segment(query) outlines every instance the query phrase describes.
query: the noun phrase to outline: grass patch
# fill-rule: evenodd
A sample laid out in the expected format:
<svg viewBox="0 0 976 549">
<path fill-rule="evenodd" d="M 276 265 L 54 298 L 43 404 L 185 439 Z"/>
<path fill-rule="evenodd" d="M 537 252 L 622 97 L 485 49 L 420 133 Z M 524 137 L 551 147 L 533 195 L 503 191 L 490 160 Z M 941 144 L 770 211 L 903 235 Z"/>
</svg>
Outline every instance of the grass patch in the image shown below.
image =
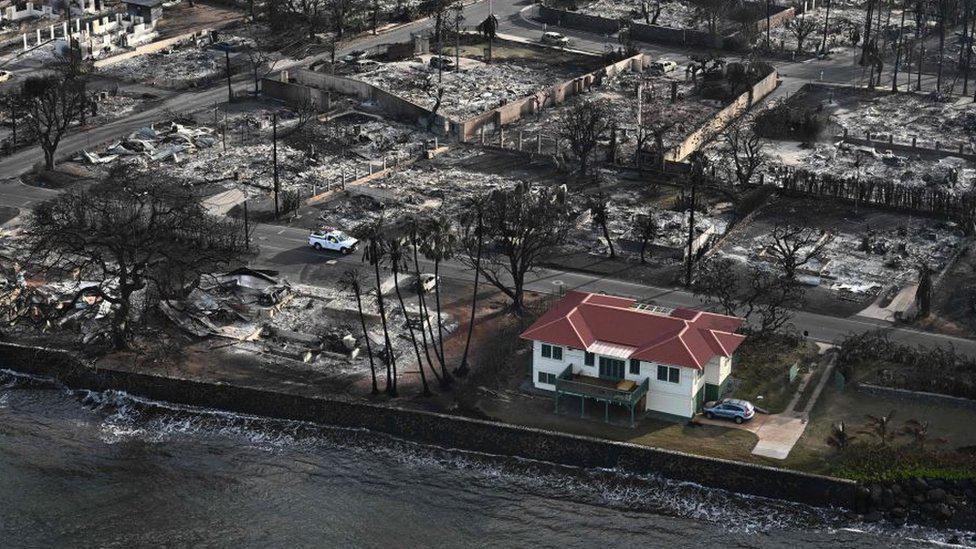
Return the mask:
<svg viewBox="0 0 976 549">
<path fill-rule="evenodd" d="M 871 482 L 899 480 L 911 478 L 934 478 L 951 480 L 958 479 L 976 478 L 976 468 L 971 455 L 956 451 L 941 451 L 928 448 L 922 449 L 914 445 L 897 445 L 883 446 L 875 444 L 857 444 L 839 452 L 832 460 L 829 469 L 832 475 L 859 481 Z"/>
<path fill-rule="evenodd" d="M 737 351 L 737 360 L 733 367 L 732 375 L 736 381 L 736 386 L 732 396 L 749 400 L 774 413 L 783 411 L 792 397 L 803 373 L 817 354 L 816 346 L 809 342 L 785 336 L 773 336 L 764 338 L 748 338 Z M 801 364 L 801 372 L 791 384 L 788 378 L 789 369 L 797 363 Z"/>
</svg>

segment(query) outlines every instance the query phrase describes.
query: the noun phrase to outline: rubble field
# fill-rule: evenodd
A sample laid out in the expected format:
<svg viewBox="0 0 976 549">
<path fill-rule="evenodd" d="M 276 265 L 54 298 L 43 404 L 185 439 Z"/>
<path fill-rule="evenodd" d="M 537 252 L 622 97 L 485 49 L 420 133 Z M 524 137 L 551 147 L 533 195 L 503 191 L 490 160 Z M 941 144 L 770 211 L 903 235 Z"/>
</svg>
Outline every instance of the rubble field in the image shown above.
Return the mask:
<svg viewBox="0 0 976 549">
<path fill-rule="evenodd" d="M 937 140 L 944 148 L 957 147 L 959 143 L 976 144 L 976 104 L 969 98 L 957 98 L 947 101 L 940 101 L 931 96 L 911 93 L 894 93 L 856 88 L 807 84 L 788 99 L 788 104 L 801 109 L 823 110 L 843 130 L 847 130 L 852 137 L 864 138 L 867 132 L 874 134 L 892 135 L 896 143 L 910 144 L 913 137 L 917 137 L 920 146 L 933 147 Z"/>
<path fill-rule="evenodd" d="M 772 241 L 770 236 L 777 225 L 790 224 L 822 231 L 821 238 L 826 242 L 821 253 L 800 270 L 802 281 L 810 286 L 828 290 L 835 295 L 845 296 L 853 300 L 861 300 L 917 282 L 919 264 L 924 263 L 937 274 L 946 268 L 964 241 L 964 233 L 955 224 L 919 216 L 910 216 L 862 207 L 856 207 L 811 200 L 790 200 L 781 198 L 763 209 L 749 224 L 726 240 L 715 252 L 720 257 L 730 258 L 742 264 L 758 264 L 774 268 L 762 255 Z"/>
<path fill-rule="evenodd" d="M 191 44 L 172 49 L 131 58 L 109 65 L 102 70 L 103 74 L 126 81 L 139 82 L 155 82 L 160 79 L 165 79 L 160 84 L 175 87 L 201 81 L 220 77 L 225 74 L 225 53 L 208 47 L 200 48 Z"/>
<path fill-rule="evenodd" d="M 778 178 L 780 166 L 796 168 L 819 174 L 856 176 L 864 180 L 894 181 L 910 187 L 936 187 L 960 195 L 971 191 L 976 180 L 976 170 L 972 162 L 955 156 L 937 157 L 899 152 L 842 142 L 830 143 L 817 142 L 807 143 L 777 141 L 772 144 L 769 155 L 772 162 L 764 168 L 767 177 Z"/>
<path fill-rule="evenodd" d="M 696 16 L 699 9 L 694 3 L 683 1 L 662 2 L 661 11 L 655 23 L 656 25 L 666 27 L 707 31 L 707 23 L 703 18 Z M 583 14 L 618 20 L 626 20 L 643 24 L 649 24 L 640 8 L 640 3 L 630 2 L 623 0 L 596 0 L 579 6 L 576 11 Z M 732 30 L 736 23 L 728 19 L 723 18 L 719 24 L 720 32 Z M 649 16 L 653 20 L 654 6 L 648 6 Z"/>
<path fill-rule="evenodd" d="M 581 57 L 575 69 L 568 62 L 557 62 L 572 54 L 554 51 L 550 60 L 535 48 L 519 48 L 502 44 L 494 47 L 492 64 L 487 64 L 474 53 L 474 48 L 465 48 L 460 62 L 461 70 L 444 70 L 442 75 L 429 65 L 429 56 L 380 64 L 375 70 L 357 74 L 352 77 L 379 87 L 426 108 L 433 108 L 438 87 L 443 87 L 444 92 L 439 114 L 458 120 L 464 120 L 559 83 L 586 73 L 592 65 L 592 59 Z"/>
<path fill-rule="evenodd" d="M 162 169 L 185 184 L 197 187 L 204 196 L 236 190 L 240 198 L 268 196 L 273 189 L 272 112 L 278 112 L 278 170 L 280 186 L 283 191 L 296 191 L 306 197 L 343 177 L 366 174 L 371 163 L 378 170 L 384 159 L 407 158 L 417 154 L 431 136 L 410 126 L 388 121 L 379 117 L 350 111 L 323 124 L 313 117 L 303 123 L 296 113 L 282 109 L 278 105 L 255 101 L 244 104 L 238 103 L 221 112 L 205 111 L 190 119 L 157 124 L 135 131 L 126 138 L 111 144 L 99 153 L 87 152 L 82 154 L 82 159 L 93 165 L 108 165 L 114 162 L 125 162 L 146 171 Z"/>
<path fill-rule="evenodd" d="M 863 32 L 866 13 L 862 2 L 833 2 L 830 7 L 827 43 L 828 49 L 835 49 L 835 53 L 841 53 L 847 48 L 855 47 L 851 40 L 851 34 L 856 28 L 857 32 Z M 804 38 L 804 52 L 810 53 L 818 50 L 823 40 L 823 25 L 828 12 L 822 4 L 815 8 L 797 16 L 796 21 L 813 21 L 815 30 Z M 788 24 L 772 27 L 769 32 L 770 48 L 788 51 L 795 51 L 797 46 L 797 36 Z M 756 44 L 765 44 L 766 32 L 761 32 L 756 38 Z M 892 10 L 892 21 L 900 21 L 900 11 Z"/>
<path fill-rule="evenodd" d="M 318 215 L 304 222 L 310 226 L 325 223 L 349 229 L 391 210 L 414 214 L 461 217 L 466 200 L 485 194 L 495 189 L 509 189 L 521 182 L 552 186 L 563 185 L 573 186 L 576 206 L 580 213 L 574 230 L 558 254 L 586 253 L 603 256 L 608 252 L 601 227 L 594 225 L 584 198 L 597 189 L 580 189 L 562 178 L 553 176 L 549 165 L 522 165 L 516 170 L 509 169 L 513 158 L 466 147 L 444 153 L 431 162 L 420 163 L 387 176 L 346 190 L 346 195 L 315 209 Z M 620 258 L 638 260 L 640 250 L 639 238 L 635 233 L 635 221 L 639 213 L 653 216 L 659 228 L 657 236 L 648 243 L 647 256 L 665 262 L 680 261 L 687 245 L 688 211 L 676 205 L 680 201 L 673 189 L 652 188 L 642 182 L 621 180 L 610 171 L 601 177 L 604 182 L 602 188 L 608 198 L 608 228 Z M 696 233 L 714 238 L 724 234 L 731 218 L 724 208 L 710 205 L 708 211 L 696 214 Z"/>
<path fill-rule="evenodd" d="M 362 375 L 369 372 L 369 363 L 355 296 L 334 287 L 295 285 L 269 271 L 242 268 L 214 277 L 213 281 L 195 290 L 181 303 L 162 306 L 163 313 L 174 323 L 192 335 L 238 341 L 237 350 L 308 364 L 310 368 L 339 375 Z M 391 276 L 381 284 L 386 301 L 386 313 L 393 353 L 401 365 L 414 363 L 415 357 L 408 330 L 408 321 L 420 342 L 419 327 L 424 321 L 413 275 L 400 275 L 400 286 L 407 314 L 400 308 Z M 374 357 L 386 356 L 386 346 L 375 291 L 362 295 L 367 332 Z M 441 321 L 447 335 L 457 329 L 457 322 L 442 312 Z M 427 330 L 436 330 L 436 311 L 429 310 Z"/>
<path fill-rule="evenodd" d="M 629 161 L 637 150 L 637 86 L 642 83 L 642 112 L 645 121 L 656 120 L 671 124 L 664 133 L 662 141 L 665 149 L 678 145 L 691 133 L 696 130 L 723 108 L 722 101 L 705 99 L 697 95 L 693 82 L 677 75 L 677 70 L 670 75 L 658 76 L 645 73 L 624 72 L 608 79 L 600 86 L 594 87 L 591 93 L 572 97 L 557 106 L 542 109 L 535 115 L 530 115 L 505 127 L 506 134 L 513 135 L 519 131 L 531 134 L 541 133 L 547 135 L 556 136 L 563 120 L 579 102 L 597 98 L 609 100 L 617 116 L 618 128 L 621 132 L 618 136 L 618 152 L 620 158 Z M 671 89 L 673 84 L 677 84 L 677 100 L 671 103 Z M 654 141 L 648 138 L 645 148 Z"/>
<path fill-rule="evenodd" d="M 910 145 L 915 136 L 919 147 L 933 148 L 937 140 L 942 149 L 957 149 L 961 142 L 970 147 L 976 143 L 976 105 L 966 99 L 943 102 L 917 94 L 874 92 L 867 90 L 814 85 L 808 84 L 786 101 L 786 105 L 799 111 L 825 113 L 830 121 L 821 141 L 811 142 L 776 140 L 771 142 L 770 156 L 779 164 L 803 169 L 813 172 L 899 182 L 907 186 L 935 186 L 959 195 L 971 190 L 976 177 L 976 164 L 959 156 L 887 149 L 883 146 L 865 146 L 843 141 L 842 135 L 845 128 L 851 138 L 864 139 L 869 131 L 874 141 L 885 141 L 890 134 L 896 144 Z M 777 166 L 771 166 L 766 169 L 775 177 Z"/>
</svg>

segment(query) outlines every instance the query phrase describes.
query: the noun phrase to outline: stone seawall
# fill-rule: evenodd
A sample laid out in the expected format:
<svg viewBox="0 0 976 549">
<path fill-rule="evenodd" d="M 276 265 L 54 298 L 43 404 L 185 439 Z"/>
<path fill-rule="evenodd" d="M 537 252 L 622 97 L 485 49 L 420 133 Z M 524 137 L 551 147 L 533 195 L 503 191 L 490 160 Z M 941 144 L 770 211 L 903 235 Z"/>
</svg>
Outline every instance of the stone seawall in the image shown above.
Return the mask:
<svg viewBox="0 0 976 549">
<path fill-rule="evenodd" d="M 850 481 L 725 460 L 701 457 L 673 451 L 461 417 L 367 403 L 308 397 L 236 386 L 89 367 L 62 351 L 0 343 L 0 366 L 16 371 L 55 378 L 72 389 L 117 390 L 145 398 L 261 416 L 313 422 L 341 427 L 365 429 L 421 443 L 498 455 L 512 456 L 587 468 L 608 468 L 636 474 L 657 474 L 663 477 L 746 494 L 795 501 L 818 506 L 855 507 L 858 485 Z"/>
</svg>

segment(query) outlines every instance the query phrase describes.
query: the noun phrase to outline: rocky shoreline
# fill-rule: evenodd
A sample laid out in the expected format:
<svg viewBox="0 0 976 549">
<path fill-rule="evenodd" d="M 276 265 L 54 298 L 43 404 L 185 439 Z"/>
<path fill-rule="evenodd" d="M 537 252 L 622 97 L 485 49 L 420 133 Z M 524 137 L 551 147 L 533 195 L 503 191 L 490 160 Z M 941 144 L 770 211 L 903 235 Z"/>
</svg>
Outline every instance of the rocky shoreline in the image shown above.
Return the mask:
<svg viewBox="0 0 976 549">
<path fill-rule="evenodd" d="M 859 486 L 857 513 L 862 521 L 871 523 L 885 521 L 897 526 L 909 524 L 915 524 L 943 528 L 976 530 L 976 482 L 972 479 L 934 479 L 912 478 L 901 480 L 870 483 Z"/>
</svg>

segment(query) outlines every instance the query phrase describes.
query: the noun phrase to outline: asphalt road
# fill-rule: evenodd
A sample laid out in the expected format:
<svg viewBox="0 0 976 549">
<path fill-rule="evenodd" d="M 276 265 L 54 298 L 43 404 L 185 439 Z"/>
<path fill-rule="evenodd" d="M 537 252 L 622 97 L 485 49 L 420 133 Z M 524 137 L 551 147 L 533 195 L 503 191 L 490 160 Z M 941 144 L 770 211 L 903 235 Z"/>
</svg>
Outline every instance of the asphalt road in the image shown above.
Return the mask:
<svg viewBox="0 0 976 549">
<path fill-rule="evenodd" d="M 361 255 L 342 256 L 326 252 L 316 252 L 307 246 L 307 232 L 300 229 L 271 225 L 256 225 L 254 238 L 261 251 L 254 265 L 278 270 L 293 281 L 310 284 L 335 281 L 343 269 L 361 263 Z M 654 287 L 588 274 L 542 269 L 529 275 L 528 290 L 553 293 L 565 288 L 616 294 L 654 301 L 665 306 L 701 306 L 700 300 L 684 290 Z M 95 144 L 117 138 L 163 117 L 166 112 L 191 112 L 226 100 L 226 86 L 218 86 L 208 90 L 171 96 L 156 107 L 111 123 L 67 136 L 62 142 L 60 155 L 69 155 Z M 846 335 L 884 327 L 889 331 L 893 340 L 916 345 L 935 346 L 954 345 L 959 351 L 976 356 L 976 341 L 881 324 L 854 318 L 842 318 L 797 311 L 794 322 L 796 327 L 818 341 L 831 342 Z M 794 88 L 807 81 L 814 80 L 837 83 L 854 83 L 865 74 L 852 58 L 838 56 L 833 59 L 774 63 L 783 78 L 784 88 Z M 57 191 L 25 186 L 13 178 L 29 169 L 44 156 L 37 148 L 22 151 L 0 160 L 0 178 L 8 178 L 6 184 L 0 184 L 1 203 L 24 209 L 55 195 Z M 499 33 L 537 40 L 545 28 L 531 20 L 527 11 L 531 5 L 529 1 L 495 0 L 491 8 L 499 19 Z M 350 50 L 409 39 L 410 33 L 430 26 L 430 21 L 417 21 L 375 36 L 368 36 L 347 43 L 340 54 Z M 570 30 L 560 30 L 572 39 L 572 48 L 598 53 L 616 45 L 615 38 Z M 441 266 L 441 277 L 467 284 L 473 279 L 473 273 L 458 263 L 452 262 Z M 641 45 L 644 51 L 682 62 L 695 51 L 654 45 Z M 488 15 L 489 5 L 483 1 L 465 7 L 466 24 L 476 24 Z M 276 67 L 280 69 L 309 64 L 324 57 L 320 55 Z M 239 91 L 250 87 L 246 78 L 239 78 L 233 86 Z M 426 270 L 433 270 L 429 264 L 424 264 Z"/>
</svg>

